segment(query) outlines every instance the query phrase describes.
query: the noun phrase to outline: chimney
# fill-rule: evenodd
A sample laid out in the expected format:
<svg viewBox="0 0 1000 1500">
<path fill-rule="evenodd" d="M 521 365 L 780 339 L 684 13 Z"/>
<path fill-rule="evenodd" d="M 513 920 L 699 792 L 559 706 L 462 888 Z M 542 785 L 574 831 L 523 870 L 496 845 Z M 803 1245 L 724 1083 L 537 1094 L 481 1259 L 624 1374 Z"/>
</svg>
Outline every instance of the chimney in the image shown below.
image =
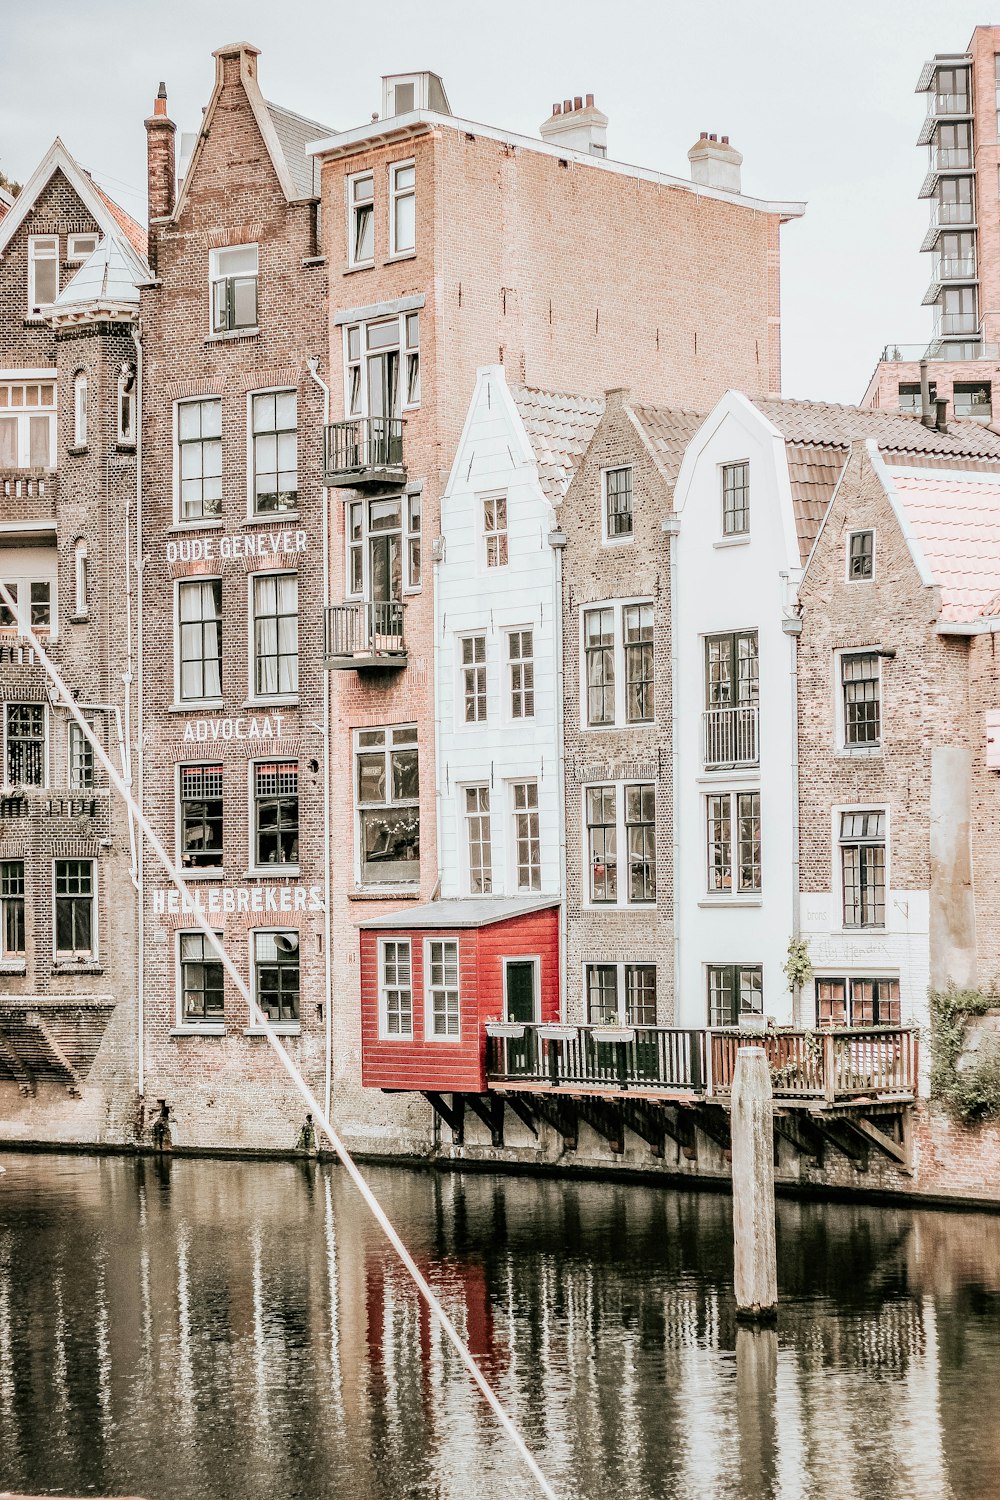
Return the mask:
<svg viewBox="0 0 1000 1500">
<path fill-rule="evenodd" d="M 562 104 L 554 103 L 552 113 L 540 128 L 541 139 L 557 147 L 603 158 L 607 156 L 607 130 L 608 118 L 595 105 L 594 94 L 564 99 Z"/>
<path fill-rule="evenodd" d="M 147 134 L 147 162 L 148 212 L 150 222 L 169 219 L 174 211 L 176 186 L 175 167 L 175 123 L 167 116 L 167 99 L 165 83 L 161 82 L 154 104 L 153 114 L 144 121 Z"/>
<path fill-rule="evenodd" d="M 948 433 L 947 414 L 948 403 L 947 398 L 936 398 L 935 402 L 936 412 L 936 420 L 935 425 L 937 430 L 942 433 Z"/>
<path fill-rule="evenodd" d="M 743 157 L 730 143 L 728 136 L 723 135 L 720 141 L 716 135 L 702 132 L 699 139 L 688 152 L 692 181 L 705 186 L 736 194 L 741 193 L 741 168 Z"/>
</svg>

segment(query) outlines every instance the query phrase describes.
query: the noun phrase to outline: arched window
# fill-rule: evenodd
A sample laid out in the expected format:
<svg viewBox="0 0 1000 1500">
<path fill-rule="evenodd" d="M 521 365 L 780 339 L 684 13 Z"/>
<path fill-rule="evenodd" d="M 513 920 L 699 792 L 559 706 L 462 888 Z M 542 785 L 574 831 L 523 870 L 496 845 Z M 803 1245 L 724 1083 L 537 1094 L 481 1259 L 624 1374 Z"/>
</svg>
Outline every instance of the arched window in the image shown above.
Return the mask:
<svg viewBox="0 0 1000 1500">
<path fill-rule="evenodd" d="M 87 377 L 85 371 L 79 371 L 74 378 L 74 447 L 85 447 L 87 443 L 88 411 L 87 406 Z"/>
<path fill-rule="evenodd" d="M 136 368 L 130 361 L 125 361 L 121 366 L 117 386 L 117 394 L 116 441 L 122 445 L 132 445 L 136 443 L 135 420 L 135 404 Z"/>
<path fill-rule="evenodd" d="M 89 571 L 87 542 L 81 538 L 75 543 L 74 558 L 74 614 L 78 617 L 86 617 L 89 612 Z"/>
</svg>

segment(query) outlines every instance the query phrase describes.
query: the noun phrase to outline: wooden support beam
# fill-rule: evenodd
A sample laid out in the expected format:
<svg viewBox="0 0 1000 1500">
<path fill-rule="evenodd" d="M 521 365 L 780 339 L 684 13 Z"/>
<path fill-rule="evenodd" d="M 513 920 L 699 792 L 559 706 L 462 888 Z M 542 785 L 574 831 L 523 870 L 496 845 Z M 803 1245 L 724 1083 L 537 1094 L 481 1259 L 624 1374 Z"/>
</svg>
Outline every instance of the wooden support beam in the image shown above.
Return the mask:
<svg viewBox="0 0 1000 1500">
<path fill-rule="evenodd" d="M 825 1145 L 823 1133 L 801 1110 L 787 1113 L 775 1113 L 774 1121 L 775 1133 L 787 1140 L 803 1155 L 819 1167 L 823 1166 Z"/>
<path fill-rule="evenodd" d="M 508 1106 L 515 1115 L 526 1127 L 537 1140 L 538 1130 L 531 1104 L 533 1096 L 527 1095 L 521 1096 L 509 1093 L 503 1093 L 495 1096 Z"/>
<path fill-rule="evenodd" d="M 452 1131 L 453 1144 L 460 1146 L 464 1144 L 464 1096 L 460 1094 L 453 1094 L 451 1107 L 446 1103 L 441 1093 L 424 1091 L 424 1096 L 438 1115 Z"/>
<path fill-rule="evenodd" d="M 555 1095 L 537 1094 L 532 1096 L 535 1107 L 539 1116 L 562 1136 L 564 1150 L 575 1151 L 578 1145 L 580 1107 L 578 1099 Z"/>
<path fill-rule="evenodd" d="M 905 1115 L 900 1122 L 902 1140 L 898 1142 L 865 1117 L 858 1117 L 849 1121 L 853 1128 L 900 1166 L 901 1170 L 908 1175 L 912 1173 L 911 1135 Z"/>
<path fill-rule="evenodd" d="M 503 1095 L 493 1094 L 481 1095 L 469 1094 L 464 1096 L 466 1105 L 490 1131 L 492 1146 L 500 1149 L 504 1143 L 503 1127 L 504 1113 Z"/>
<path fill-rule="evenodd" d="M 829 1141 L 848 1158 L 859 1172 L 867 1171 L 869 1162 L 869 1140 L 856 1130 L 854 1122 L 843 1118 L 826 1120 L 822 1116 L 814 1117 L 818 1126 Z"/>
<path fill-rule="evenodd" d="M 727 1152 L 731 1150 L 730 1113 L 718 1105 L 705 1103 L 694 1107 L 695 1124 L 708 1138 Z"/>
<path fill-rule="evenodd" d="M 667 1133 L 662 1109 L 638 1101 L 626 1100 L 624 1106 L 624 1124 L 649 1145 L 653 1156 L 658 1159 L 662 1159 L 664 1155 L 665 1139 Z"/>
<path fill-rule="evenodd" d="M 663 1113 L 665 1130 L 676 1143 L 681 1153 L 688 1160 L 697 1161 L 697 1148 L 694 1113 L 690 1107 L 678 1106 L 671 1110 L 664 1109 Z"/>
<path fill-rule="evenodd" d="M 625 1125 L 623 1104 L 616 1100 L 602 1100 L 592 1098 L 580 1100 L 580 1116 L 596 1131 L 606 1139 L 613 1154 L 620 1155 L 624 1150 L 624 1133 Z"/>
</svg>

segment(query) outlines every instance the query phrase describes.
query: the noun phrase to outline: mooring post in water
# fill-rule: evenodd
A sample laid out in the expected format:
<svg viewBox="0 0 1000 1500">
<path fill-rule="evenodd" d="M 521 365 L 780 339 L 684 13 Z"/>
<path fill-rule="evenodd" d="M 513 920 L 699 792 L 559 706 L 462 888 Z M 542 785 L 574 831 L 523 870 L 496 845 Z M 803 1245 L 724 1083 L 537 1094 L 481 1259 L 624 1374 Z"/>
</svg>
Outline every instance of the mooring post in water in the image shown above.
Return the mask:
<svg viewBox="0 0 1000 1500">
<path fill-rule="evenodd" d="M 750 1321 L 773 1321 L 777 1315 L 777 1286 L 773 1159 L 773 1118 L 771 1076 L 763 1047 L 746 1045 L 738 1048 L 731 1098 L 732 1179 L 734 1235 L 734 1281 L 738 1318 Z"/>
</svg>

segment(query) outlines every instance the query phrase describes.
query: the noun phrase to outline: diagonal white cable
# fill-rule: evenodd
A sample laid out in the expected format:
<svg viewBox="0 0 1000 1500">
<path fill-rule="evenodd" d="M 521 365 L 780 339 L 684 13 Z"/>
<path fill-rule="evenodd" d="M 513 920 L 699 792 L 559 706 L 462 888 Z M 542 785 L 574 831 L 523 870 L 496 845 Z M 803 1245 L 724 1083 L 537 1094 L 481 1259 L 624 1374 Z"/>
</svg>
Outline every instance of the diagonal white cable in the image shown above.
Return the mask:
<svg viewBox="0 0 1000 1500">
<path fill-rule="evenodd" d="M 327 1116 L 256 1003 L 253 994 L 201 910 L 189 896 L 185 882 L 147 818 L 91 728 L 30 625 L 22 621 L 18 630 L 30 643 L 59 698 L 89 742 L 116 792 L 129 806 L 150 847 L 182 899 L 185 912 L 217 952 L 225 970 L 247 1005 L 252 1024 L 263 1032 L 299 1094 L 322 1129 L 350 1177 L 470 1375 L 547 1500 L 557 1500 L 557 1496 L 459 1332 L 415 1262 Z M 17 605 L 6 584 L 0 581 L 0 599 L 17 619 Z"/>
</svg>

